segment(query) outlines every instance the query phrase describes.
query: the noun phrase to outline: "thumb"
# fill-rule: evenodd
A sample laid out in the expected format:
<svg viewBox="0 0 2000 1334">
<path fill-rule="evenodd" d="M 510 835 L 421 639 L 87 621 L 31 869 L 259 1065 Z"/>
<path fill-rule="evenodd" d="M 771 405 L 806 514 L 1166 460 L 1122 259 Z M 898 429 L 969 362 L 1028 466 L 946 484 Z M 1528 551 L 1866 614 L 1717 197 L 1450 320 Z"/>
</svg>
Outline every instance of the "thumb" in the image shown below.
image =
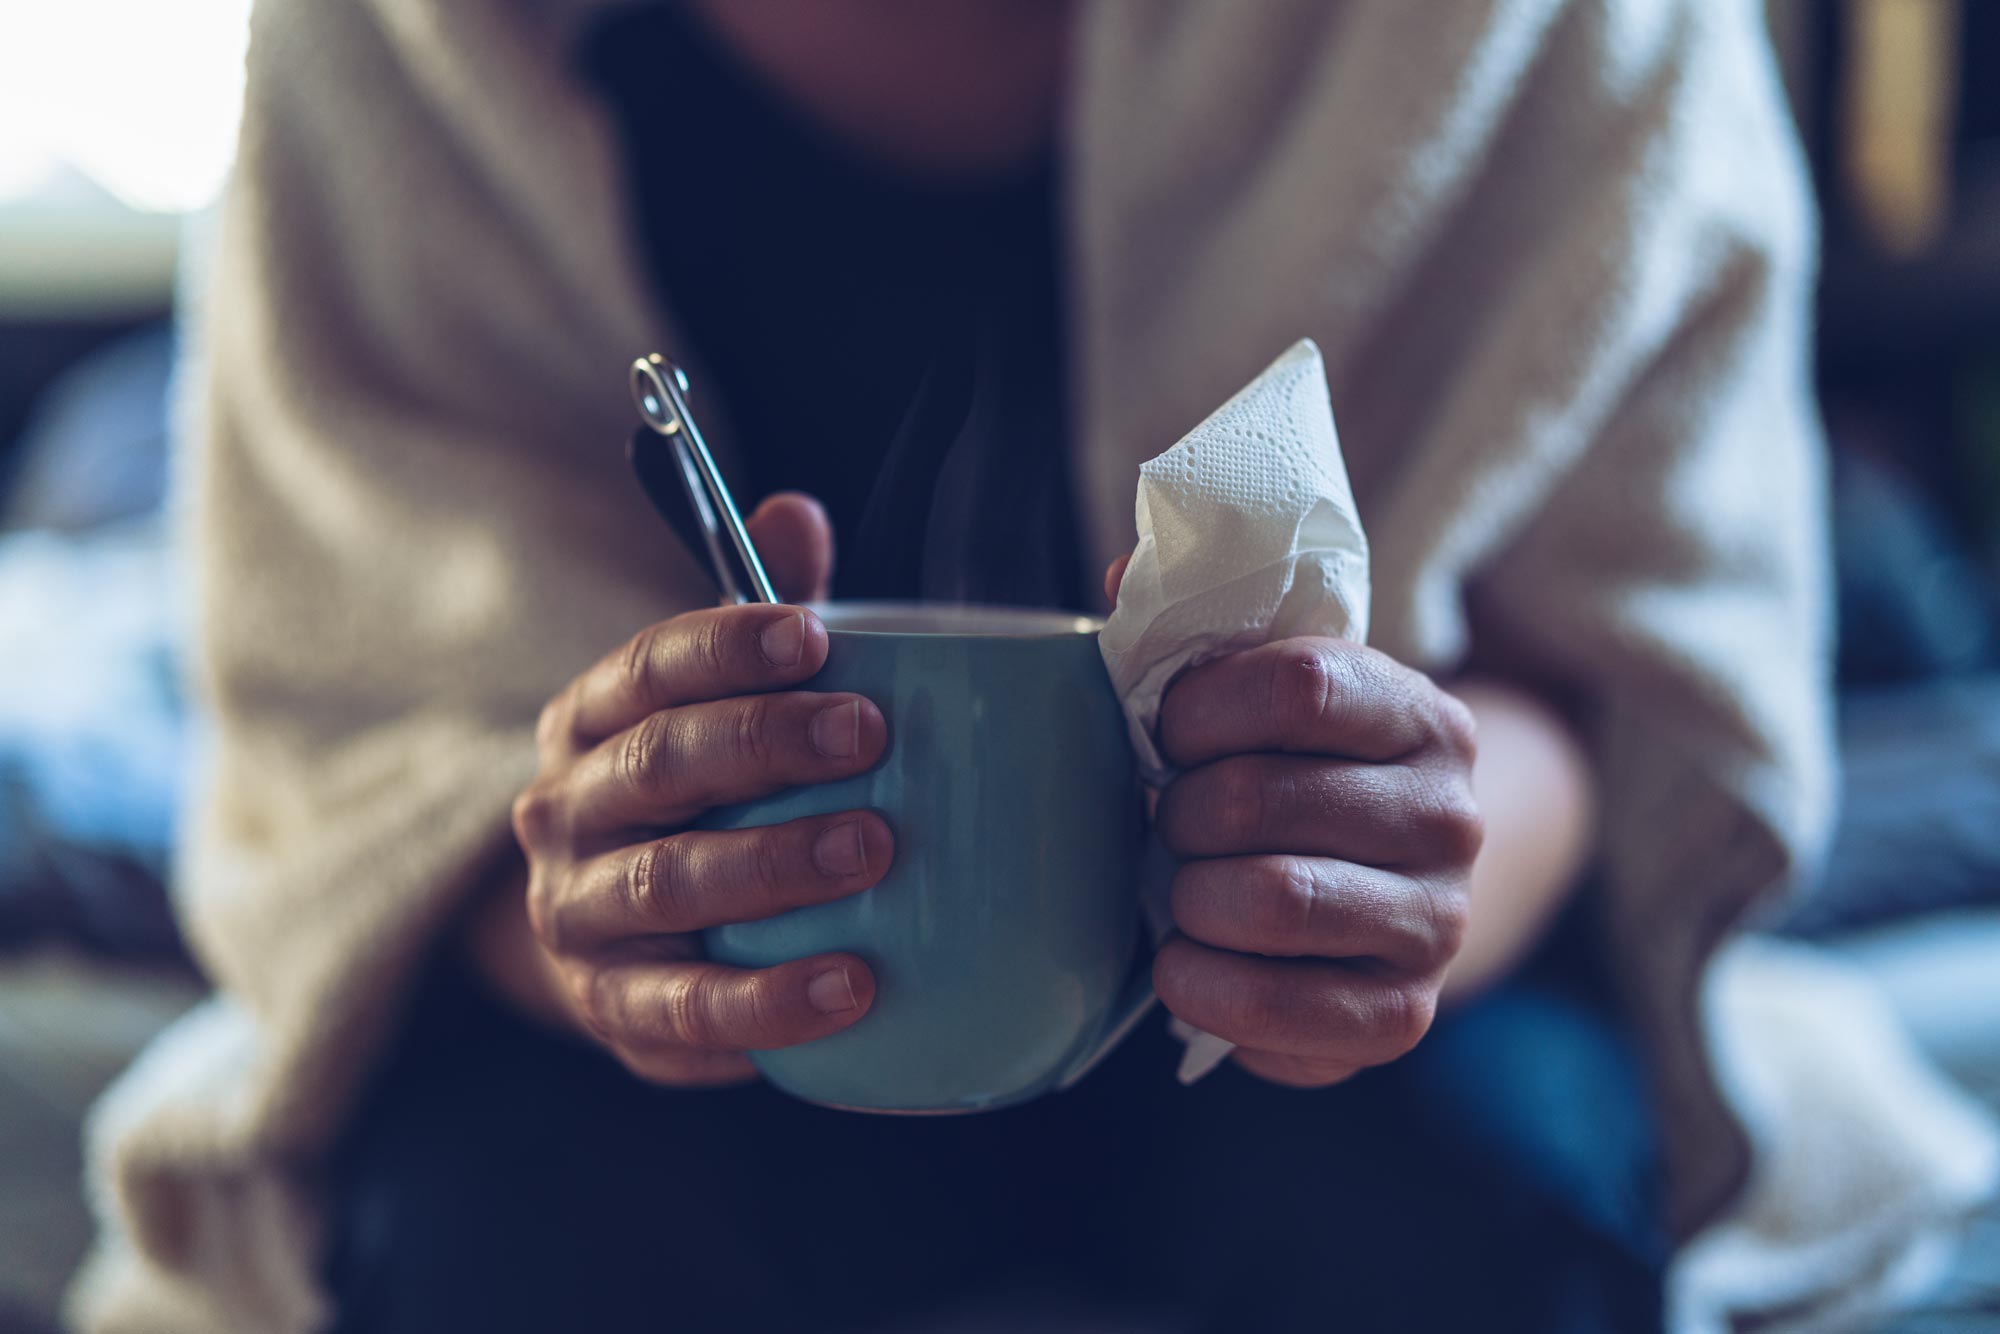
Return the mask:
<svg viewBox="0 0 2000 1334">
<path fill-rule="evenodd" d="M 801 492 L 780 492 L 767 497 L 745 521 L 778 597 L 791 603 L 824 600 L 829 595 L 834 556 L 834 536 L 830 520 L 819 501 Z"/>
</svg>

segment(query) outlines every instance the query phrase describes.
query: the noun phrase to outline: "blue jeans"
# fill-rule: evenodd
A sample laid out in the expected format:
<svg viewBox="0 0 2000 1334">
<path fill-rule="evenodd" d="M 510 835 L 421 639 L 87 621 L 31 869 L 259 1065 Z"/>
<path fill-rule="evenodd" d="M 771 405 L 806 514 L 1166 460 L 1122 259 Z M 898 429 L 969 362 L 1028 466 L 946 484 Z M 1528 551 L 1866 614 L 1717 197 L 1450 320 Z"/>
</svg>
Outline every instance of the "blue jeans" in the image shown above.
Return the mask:
<svg viewBox="0 0 2000 1334">
<path fill-rule="evenodd" d="M 330 1279 L 345 1331 L 1009 1328 L 977 1314 L 1026 1293 L 1092 1313 L 1094 1329 L 1628 1331 L 1658 1327 L 1666 1240 L 1658 1220 L 1654 1122 L 1629 1044 L 1585 987 L 1540 964 L 1512 984 L 1445 1018 L 1409 1058 L 1327 1091 L 1280 1089 L 1227 1066 L 1190 1089 L 1174 1084 L 1174 1042 L 1153 1020 L 1074 1090 L 1006 1111 L 955 1119 L 871 1117 L 813 1108 L 758 1085 L 714 1092 L 647 1088 L 593 1049 L 526 1028 L 449 968 L 440 968 L 337 1157 Z"/>
</svg>

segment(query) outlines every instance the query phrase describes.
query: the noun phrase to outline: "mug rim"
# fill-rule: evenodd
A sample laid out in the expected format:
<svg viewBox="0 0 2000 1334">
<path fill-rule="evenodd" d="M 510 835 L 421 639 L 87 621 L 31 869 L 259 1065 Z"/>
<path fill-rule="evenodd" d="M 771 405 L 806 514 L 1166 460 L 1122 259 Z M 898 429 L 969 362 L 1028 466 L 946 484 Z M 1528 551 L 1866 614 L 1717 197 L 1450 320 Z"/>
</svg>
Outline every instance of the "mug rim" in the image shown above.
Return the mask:
<svg viewBox="0 0 2000 1334">
<path fill-rule="evenodd" d="M 830 633 L 883 638 L 977 638 L 1023 640 L 1068 639 L 1092 636 L 1103 630 L 1103 618 L 1062 610 L 975 603 L 928 603 L 903 600 L 858 599 L 804 604 L 820 619 Z"/>
</svg>

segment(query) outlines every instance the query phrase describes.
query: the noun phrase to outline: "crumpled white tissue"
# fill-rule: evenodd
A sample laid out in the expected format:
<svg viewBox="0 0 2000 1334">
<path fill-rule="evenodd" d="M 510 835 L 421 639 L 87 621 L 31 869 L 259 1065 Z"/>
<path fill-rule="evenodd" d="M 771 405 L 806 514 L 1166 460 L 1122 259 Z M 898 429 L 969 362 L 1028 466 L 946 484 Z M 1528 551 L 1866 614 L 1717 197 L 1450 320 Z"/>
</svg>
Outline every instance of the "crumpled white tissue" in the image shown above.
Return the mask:
<svg viewBox="0 0 2000 1334">
<path fill-rule="evenodd" d="M 1370 595 L 1368 549 L 1339 448 L 1321 354 L 1310 339 L 1300 341 L 1171 448 L 1141 466 L 1136 505 L 1137 544 L 1100 640 L 1102 654 L 1124 709 L 1143 778 L 1158 787 L 1175 774 L 1160 752 L 1156 731 L 1162 696 L 1179 672 L 1207 660 L 1276 639 L 1309 634 L 1365 641 Z M 1179 1071 L 1183 1083 L 1199 1079 L 1227 1054 L 1230 1045 L 1176 1021 L 1175 1030 L 1189 1044 Z M 1148 906 L 1156 928 L 1164 925 L 1163 903 Z"/>
</svg>

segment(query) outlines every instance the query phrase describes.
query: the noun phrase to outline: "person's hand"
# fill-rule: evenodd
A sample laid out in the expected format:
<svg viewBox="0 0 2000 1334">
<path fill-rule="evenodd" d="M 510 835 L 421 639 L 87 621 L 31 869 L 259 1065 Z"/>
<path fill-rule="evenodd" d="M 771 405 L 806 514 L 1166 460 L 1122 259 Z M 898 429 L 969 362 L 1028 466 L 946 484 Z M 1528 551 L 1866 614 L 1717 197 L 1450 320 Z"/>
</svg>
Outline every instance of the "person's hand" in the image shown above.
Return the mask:
<svg viewBox="0 0 2000 1334">
<path fill-rule="evenodd" d="M 1165 844 L 1182 863 L 1171 886 L 1175 934 L 1161 947 L 1153 969 L 1155 991 L 1169 1010 L 1188 1023 L 1237 1044 L 1237 1063 L 1277 1083 L 1326 1085 L 1403 1055 L 1428 1031 L 1446 971 L 1466 930 L 1468 877 L 1483 834 L 1470 783 L 1475 732 L 1470 710 L 1423 675 L 1366 646 L 1328 638 L 1292 638 L 1230 655 L 1191 669 L 1173 683 L 1163 699 L 1158 731 L 1165 757 L 1183 772 L 1160 793 L 1155 822 Z M 1122 563 L 1107 580 L 1114 597 Z"/>
<path fill-rule="evenodd" d="M 717 1084 L 753 1076 L 745 1051 L 793 1046 L 846 1028 L 868 1012 L 876 985 L 867 964 L 851 954 L 826 954 L 754 971 L 706 961 L 697 933 L 711 926 L 761 918 L 855 893 L 879 881 L 894 853 L 891 830 L 871 811 L 851 811 L 740 831 L 698 831 L 687 828 L 705 809 L 863 772 L 884 753 L 887 726 L 874 704 L 858 696 L 789 690 L 821 669 L 828 639 L 818 618 L 798 607 L 749 604 L 686 613 L 645 629 L 572 682 L 544 710 L 537 729 L 540 774 L 514 805 L 514 828 L 528 861 L 527 914 L 572 1018 L 643 1079 L 670 1084 Z M 803 496 L 780 496 L 760 507 L 749 523 L 777 588 L 808 598 L 822 595 L 831 562 L 831 536 L 822 510 Z"/>
</svg>

